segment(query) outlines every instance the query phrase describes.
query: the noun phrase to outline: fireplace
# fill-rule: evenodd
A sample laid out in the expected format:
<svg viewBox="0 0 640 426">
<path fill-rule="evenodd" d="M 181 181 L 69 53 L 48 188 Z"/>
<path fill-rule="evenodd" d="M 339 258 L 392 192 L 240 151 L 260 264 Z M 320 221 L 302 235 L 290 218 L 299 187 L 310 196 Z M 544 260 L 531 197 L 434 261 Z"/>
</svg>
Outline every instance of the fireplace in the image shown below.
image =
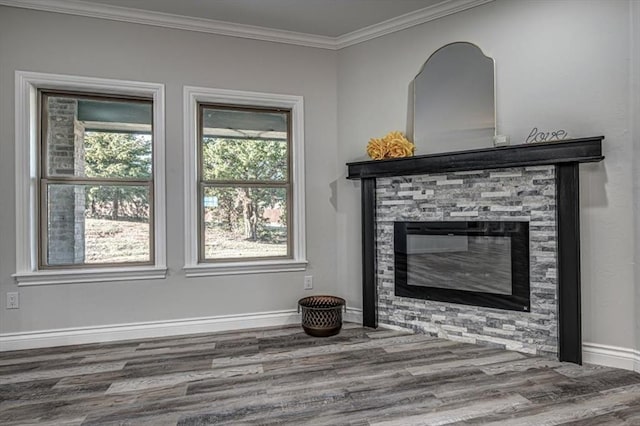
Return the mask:
<svg viewBox="0 0 640 426">
<path fill-rule="evenodd" d="M 396 221 L 394 225 L 394 249 L 395 295 L 405 297 L 509 310 L 530 311 L 529 260 L 529 223 L 522 221 L 458 221 L 452 222 L 428 221 L 416 222 Z"/>
<path fill-rule="evenodd" d="M 406 328 L 446 338 L 474 343 L 483 343 L 531 353 L 557 355 L 560 360 L 581 363 L 582 349 L 580 301 L 579 163 L 602 162 L 602 136 L 578 139 L 427 155 L 398 159 L 349 163 L 347 178 L 361 180 L 363 325 L 376 328 L 379 321 L 387 326 Z M 461 221 L 465 220 L 491 221 L 523 221 L 529 223 L 530 265 L 530 311 L 515 311 L 395 296 L 394 221 Z"/>
</svg>

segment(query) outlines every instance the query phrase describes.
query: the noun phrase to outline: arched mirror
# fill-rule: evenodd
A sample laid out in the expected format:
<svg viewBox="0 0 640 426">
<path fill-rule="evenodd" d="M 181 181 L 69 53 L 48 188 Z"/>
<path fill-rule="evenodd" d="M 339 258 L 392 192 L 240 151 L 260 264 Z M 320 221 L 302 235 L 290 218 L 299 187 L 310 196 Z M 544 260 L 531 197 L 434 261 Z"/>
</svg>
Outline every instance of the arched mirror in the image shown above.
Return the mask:
<svg viewBox="0 0 640 426">
<path fill-rule="evenodd" d="M 495 133 L 495 84 L 493 59 L 484 55 L 480 48 L 468 42 L 456 42 L 444 46 L 431 55 L 414 81 L 414 142 L 420 154 L 425 154 L 491 147 Z"/>
</svg>

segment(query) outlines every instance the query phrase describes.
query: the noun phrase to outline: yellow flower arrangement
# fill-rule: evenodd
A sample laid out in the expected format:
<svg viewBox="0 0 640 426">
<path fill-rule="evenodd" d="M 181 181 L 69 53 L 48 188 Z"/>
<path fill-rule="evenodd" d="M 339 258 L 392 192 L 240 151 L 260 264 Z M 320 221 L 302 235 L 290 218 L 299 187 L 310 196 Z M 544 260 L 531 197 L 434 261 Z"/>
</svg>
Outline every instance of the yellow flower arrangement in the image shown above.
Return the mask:
<svg viewBox="0 0 640 426">
<path fill-rule="evenodd" d="M 367 146 L 367 153 L 371 159 L 377 160 L 385 158 L 388 150 L 384 139 L 380 138 L 371 138 Z"/>
<path fill-rule="evenodd" d="M 390 158 L 396 158 L 407 157 L 413 155 L 416 146 L 406 138 L 402 132 L 396 131 L 392 131 L 382 138 L 371 138 L 367 146 L 367 153 L 369 157 L 375 160 Z"/>
</svg>

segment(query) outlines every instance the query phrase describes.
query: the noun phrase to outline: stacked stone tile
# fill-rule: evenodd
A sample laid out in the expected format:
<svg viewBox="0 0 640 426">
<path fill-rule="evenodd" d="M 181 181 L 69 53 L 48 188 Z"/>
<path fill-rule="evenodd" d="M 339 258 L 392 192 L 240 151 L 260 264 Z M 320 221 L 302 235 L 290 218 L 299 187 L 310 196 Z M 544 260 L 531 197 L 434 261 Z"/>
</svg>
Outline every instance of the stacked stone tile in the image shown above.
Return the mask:
<svg viewBox="0 0 640 426">
<path fill-rule="evenodd" d="M 554 356 L 557 354 L 557 276 L 556 209 L 555 169 L 552 165 L 491 170 L 457 172 L 446 174 L 382 178 L 377 179 L 376 206 L 378 317 L 380 323 L 459 341 L 491 345 L 524 352 Z M 463 221 L 467 220 L 490 221 L 528 221 L 530 233 L 530 270 L 531 312 L 519 312 L 399 297 L 394 295 L 393 221 Z"/>
</svg>

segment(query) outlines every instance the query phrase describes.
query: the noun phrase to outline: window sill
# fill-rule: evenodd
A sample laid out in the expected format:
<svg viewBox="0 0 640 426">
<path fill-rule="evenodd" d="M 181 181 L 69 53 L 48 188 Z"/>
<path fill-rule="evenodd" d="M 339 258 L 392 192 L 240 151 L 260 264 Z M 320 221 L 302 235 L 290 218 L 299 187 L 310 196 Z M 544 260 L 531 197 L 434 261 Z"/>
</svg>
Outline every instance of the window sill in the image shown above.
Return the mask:
<svg viewBox="0 0 640 426">
<path fill-rule="evenodd" d="M 188 265 L 184 267 L 186 277 L 202 277 L 207 276 L 230 275 L 265 273 L 304 271 L 309 261 L 303 260 L 274 260 L 272 261 L 231 262 L 221 263 L 201 263 L 194 265 Z"/>
<path fill-rule="evenodd" d="M 13 275 L 19 286 L 62 284 L 122 281 L 126 281 L 156 279 L 166 279 L 167 271 L 166 267 L 145 266 L 143 267 L 109 268 L 101 268 L 70 270 L 52 270 L 29 272 L 20 272 Z"/>
</svg>

